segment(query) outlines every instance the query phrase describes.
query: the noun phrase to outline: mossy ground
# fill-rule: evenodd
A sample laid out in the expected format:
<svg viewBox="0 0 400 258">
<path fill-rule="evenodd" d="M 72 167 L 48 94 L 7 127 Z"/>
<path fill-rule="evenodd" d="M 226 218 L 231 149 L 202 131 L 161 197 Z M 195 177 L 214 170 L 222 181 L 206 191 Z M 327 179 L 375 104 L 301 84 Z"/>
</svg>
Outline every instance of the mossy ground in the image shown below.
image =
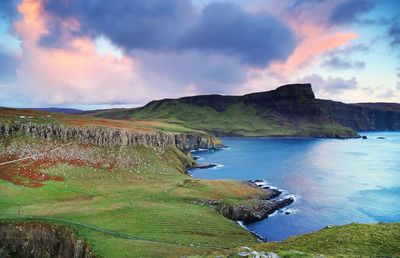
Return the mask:
<svg viewBox="0 0 400 258">
<path fill-rule="evenodd" d="M 169 243 L 170 244 L 152 243 L 123 239 L 99 232 L 75 226 L 77 232 L 88 241 L 93 251 L 101 257 L 130 257 L 143 256 L 147 257 L 188 255 L 193 254 L 207 254 L 216 250 L 211 247 L 228 248 L 256 243 L 254 237 L 246 231 L 220 215 L 210 207 L 190 203 L 189 199 L 210 199 L 234 202 L 258 193 L 260 191 L 230 180 L 221 180 L 211 181 L 194 179 L 183 173 L 184 165 L 193 160 L 176 149 L 171 149 L 162 154 L 144 146 L 131 147 L 126 155 L 134 155 L 145 161 L 142 165 L 134 167 L 107 169 L 59 163 L 51 167 L 43 169 L 38 168 L 42 173 L 62 177 L 66 181 L 42 181 L 43 186 L 34 188 L 17 185 L 5 180 L 0 180 L 0 214 L 17 214 L 19 204 L 21 215 L 45 216 L 64 219 L 87 224 L 129 236 Z M 16 142 L 16 146 L 26 147 L 40 140 L 24 137 L 14 137 L 0 143 L 4 146 Z M 1 166 L 1 174 L 12 170 L 16 171 L 19 167 L 29 165 L 29 162 L 18 162 Z M 112 154 L 119 151 L 119 147 L 93 147 L 98 150 L 98 155 Z"/>
</svg>

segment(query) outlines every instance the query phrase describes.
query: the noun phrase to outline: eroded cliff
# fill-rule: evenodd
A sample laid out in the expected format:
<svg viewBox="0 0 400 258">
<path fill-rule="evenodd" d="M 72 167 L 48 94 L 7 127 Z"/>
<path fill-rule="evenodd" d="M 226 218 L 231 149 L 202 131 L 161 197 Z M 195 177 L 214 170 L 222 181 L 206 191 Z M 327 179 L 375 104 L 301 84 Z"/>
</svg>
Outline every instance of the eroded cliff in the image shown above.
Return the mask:
<svg viewBox="0 0 400 258">
<path fill-rule="evenodd" d="M 150 132 L 140 131 L 134 131 L 117 129 L 102 127 L 79 127 L 56 124 L 43 124 L 15 122 L 11 124 L 6 124 L 0 123 L 0 136 L 7 136 L 17 132 L 35 137 L 41 139 L 52 139 L 54 138 L 65 141 L 74 141 L 85 144 L 92 144 L 100 146 L 112 146 L 141 145 L 151 147 L 158 151 L 164 151 L 171 147 L 176 147 L 182 151 L 202 148 L 206 149 L 219 148 L 224 146 L 217 138 L 210 135 L 198 133 L 179 133 L 159 131 Z"/>
<path fill-rule="evenodd" d="M 351 128 L 357 131 L 382 130 L 400 130 L 400 112 L 395 109 L 396 105 L 392 104 L 394 106 L 392 110 L 389 110 L 385 105 L 385 103 L 355 104 L 345 104 L 345 103 L 327 100 L 317 100 L 324 113 L 340 124 Z M 385 108 L 380 108 L 381 105 Z"/>
<path fill-rule="evenodd" d="M 12 223 L 0 223 L 0 257 L 25 257 L 34 258 L 38 257 L 42 258 L 51 257 L 68 258 L 72 257 L 77 258 L 87 258 L 96 257 L 89 249 L 88 243 L 80 239 L 77 239 L 73 231 L 70 227 L 40 223 L 14 222 Z"/>
</svg>

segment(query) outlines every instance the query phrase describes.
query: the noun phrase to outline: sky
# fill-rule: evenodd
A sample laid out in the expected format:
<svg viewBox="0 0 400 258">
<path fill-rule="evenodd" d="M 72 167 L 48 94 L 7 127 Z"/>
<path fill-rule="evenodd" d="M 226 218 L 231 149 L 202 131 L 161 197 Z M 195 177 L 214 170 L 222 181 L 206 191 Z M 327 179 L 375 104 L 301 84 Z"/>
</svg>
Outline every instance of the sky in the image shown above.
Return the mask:
<svg viewBox="0 0 400 258">
<path fill-rule="evenodd" d="M 311 83 L 317 98 L 330 99 L 347 103 L 362 102 L 400 102 L 400 0 L 392 0 L 181 0 L 121 0 L 109 1 L 87 0 L 0 0 L 0 106 L 17 107 L 68 107 L 84 109 L 131 107 L 145 104 L 151 100 L 205 94 L 237 95 L 274 89 L 281 85 L 293 83 Z"/>
</svg>

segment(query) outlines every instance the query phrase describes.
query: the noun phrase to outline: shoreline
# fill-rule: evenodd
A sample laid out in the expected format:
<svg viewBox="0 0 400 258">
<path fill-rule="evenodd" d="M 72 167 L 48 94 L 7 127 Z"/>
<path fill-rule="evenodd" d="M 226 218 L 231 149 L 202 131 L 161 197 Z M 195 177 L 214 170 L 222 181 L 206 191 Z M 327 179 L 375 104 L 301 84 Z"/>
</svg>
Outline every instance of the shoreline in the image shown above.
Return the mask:
<svg viewBox="0 0 400 258">
<path fill-rule="evenodd" d="M 237 204 L 227 205 L 219 203 L 220 207 L 219 213 L 226 218 L 230 220 L 250 233 L 260 242 L 268 242 L 267 238 L 254 231 L 247 228 L 244 223 L 249 222 L 260 221 L 266 219 L 271 215 L 279 213 L 283 209 L 292 204 L 297 200 L 297 195 L 288 195 L 282 198 L 278 199 L 285 191 L 275 186 L 270 186 L 266 180 L 233 180 L 242 184 L 253 188 L 262 190 L 266 193 L 252 196 L 249 200 L 256 200 L 258 204 L 236 205 Z M 185 170 L 185 174 L 191 177 L 196 178 L 190 173 L 192 169 L 212 169 L 218 166 L 215 164 L 198 164 L 196 162 Z M 290 214 L 293 212 L 286 212 L 283 214 Z M 197 161 L 200 157 L 201 156 L 196 156 Z M 219 148 L 220 150 L 225 148 Z"/>
</svg>

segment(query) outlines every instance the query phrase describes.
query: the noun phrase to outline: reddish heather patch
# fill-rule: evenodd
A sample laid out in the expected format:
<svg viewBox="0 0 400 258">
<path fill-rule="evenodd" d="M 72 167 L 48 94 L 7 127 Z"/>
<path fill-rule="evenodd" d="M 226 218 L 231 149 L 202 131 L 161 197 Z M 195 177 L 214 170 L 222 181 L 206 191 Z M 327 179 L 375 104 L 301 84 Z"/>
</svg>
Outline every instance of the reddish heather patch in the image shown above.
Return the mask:
<svg viewBox="0 0 400 258">
<path fill-rule="evenodd" d="M 37 160 L 32 161 L 31 159 L 22 161 L 19 165 L 12 164 L 3 165 L 0 171 L 0 178 L 18 185 L 23 185 L 27 187 L 38 187 L 43 186 L 42 182 L 50 180 L 57 181 L 64 181 L 63 177 L 54 176 L 44 173 L 40 172 L 39 169 L 46 169 L 53 166 L 58 162 L 46 158 L 43 159 Z"/>
<path fill-rule="evenodd" d="M 22 109 L 4 108 L 0 108 L 0 115 L 19 116 L 29 116 L 38 117 L 46 115 L 51 114 L 51 113 L 41 111 Z"/>
</svg>

